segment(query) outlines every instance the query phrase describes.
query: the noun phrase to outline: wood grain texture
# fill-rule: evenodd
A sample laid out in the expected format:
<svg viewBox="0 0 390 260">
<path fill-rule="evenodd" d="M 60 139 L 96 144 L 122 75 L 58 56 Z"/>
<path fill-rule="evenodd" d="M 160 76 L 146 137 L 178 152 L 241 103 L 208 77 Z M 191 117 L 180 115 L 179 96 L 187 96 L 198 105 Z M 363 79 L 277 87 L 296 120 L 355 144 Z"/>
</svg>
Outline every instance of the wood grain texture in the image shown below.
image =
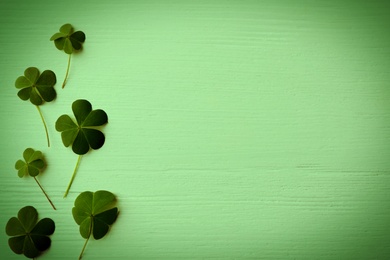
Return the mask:
<svg viewBox="0 0 390 260">
<path fill-rule="evenodd" d="M 390 259 L 390 151 L 390 114 L 388 101 L 390 96 L 390 7 L 387 1 L 175 1 L 102 1 L 32 2 L 18 0 L 0 3 L 1 107 L 0 170 L 3 178 L 0 187 L 1 227 L 23 206 L 32 205 L 37 208 L 41 217 L 50 217 L 57 223 L 52 246 L 40 259 L 76 259 L 84 242 L 71 215 L 74 200 L 81 191 L 105 189 L 117 194 L 120 210 L 119 218 L 106 237 L 100 241 L 91 241 L 86 250 L 85 259 Z M 43 127 L 35 107 L 17 98 L 13 82 L 29 66 L 54 70 L 60 83 L 65 75 L 67 56 L 55 49 L 49 37 L 68 21 L 87 34 L 83 52 L 73 56 L 68 83 L 64 91 L 57 85 L 58 99 L 41 107 L 48 124 L 52 147 L 47 148 Z M 110 118 L 104 130 L 106 142 L 102 148 L 83 157 L 78 173 L 68 198 L 62 198 L 78 156 L 64 147 L 53 125 L 60 114 L 71 114 L 71 103 L 78 98 L 88 99 L 94 107 L 104 109 Z M 54 212 L 31 178 L 19 179 L 13 165 L 28 146 L 43 151 L 48 163 L 47 171 L 39 178 L 58 209 Z M 8 249 L 6 233 L 0 232 L 0 259 L 20 259 Z"/>
</svg>

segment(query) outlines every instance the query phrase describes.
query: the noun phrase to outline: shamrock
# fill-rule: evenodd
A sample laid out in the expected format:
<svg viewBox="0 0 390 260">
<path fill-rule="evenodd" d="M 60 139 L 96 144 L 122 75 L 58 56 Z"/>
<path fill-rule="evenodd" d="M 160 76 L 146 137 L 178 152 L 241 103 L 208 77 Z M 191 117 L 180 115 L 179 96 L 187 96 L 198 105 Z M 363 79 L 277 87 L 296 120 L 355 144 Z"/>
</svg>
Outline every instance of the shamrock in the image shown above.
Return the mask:
<svg viewBox="0 0 390 260">
<path fill-rule="evenodd" d="M 51 218 L 44 218 L 38 222 L 38 214 L 36 209 L 31 206 L 26 206 L 19 210 L 18 217 L 14 217 L 10 218 L 6 225 L 6 234 L 12 237 L 7 241 L 12 251 L 17 254 L 23 254 L 29 258 L 34 258 L 40 255 L 41 253 L 49 248 L 51 244 L 51 240 L 48 236 L 53 234 L 55 230 L 55 224 Z"/>
<path fill-rule="evenodd" d="M 28 100 L 37 107 L 39 113 L 45 128 L 47 141 L 49 147 L 50 144 L 47 127 L 39 106 L 45 102 L 43 101 L 49 102 L 54 100 L 56 96 L 56 92 L 54 86 L 56 83 L 56 76 L 53 71 L 49 70 L 44 70 L 41 75 L 37 68 L 33 67 L 29 67 L 24 71 L 24 75 L 17 78 L 15 82 L 15 87 L 21 90 L 16 94 L 23 100 Z"/>
<path fill-rule="evenodd" d="M 31 148 L 27 148 L 23 153 L 24 162 L 23 160 L 18 160 L 15 164 L 15 169 L 18 170 L 18 176 L 21 178 L 25 176 L 25 175 L 29 175 L 34 178 L 34 179 L 46 197 L 53 208 L 54 209 L 56 209 L 54 205 L 43 188 L 39 182 L 36 177 L 46 166 L 42 153 Z"/>
<path fill-rule="evenodd" d="M 18 92 L 18 96 L 23 100 L 28 100 L 29 98 L 31 103 L 37 106 L 42 105 L 44 101 L 49 102 L 55 99 L 56 93 L 53 87 L 56 82 L 56 76 L 53 71 L 49 70 L 43 71 L 41 75 L 39 71 L 36 67 L 28 67 L 24 72 L 24 76 L 18 77 L 15 83 L 15 88 L 22 89 Z"/>
<path fill-rule="evenodd" d="M 103 133 L 96 128 L 105 124 L 109 121 L 107 115 L 102 109 L 93 110 L 90 102 L 86 100 L 77 100 L 72 103 L 72 108 L 76 121 L 72 119 L 67 115 L 61 115 L 57 120 L 55 126 L 57 131 L 61 132 L 62 141 L 65 147 L 72 145 L 73 152 L 79 155 L 77 163 L 67 190 L 65 193 L 64 197 L 66 197 L 72 183 L 82 155 L 86 154 L 91 148 L 95 150 L 101 148 L 105 141 L 105 137 Z"/>
<path fill-rule="evenodd" d="M 114 206 L 116 202 L 116 198 L 115 195 L 108 191 L 100 190 L 95 192 L 86 191 L 79 194 L 74 203 L 74 206 L 72 210 L 72 214 L 75 221 L 79 226 L 79 230 L 82 237 L 86 239 L 85 243 L 80 254 L 79 259 L 81 259 L 91 234 L 97 240 L 103 238 L 109 230 L 110 225 L 114 223 L 118 214 L 118 208 Z"/>
<path fill-rule="evenodd" d="M 90 102 L 86 100 L 75 100 L 72 105 L 72 109 L 77 122 L 75 122 L 67 115 L 61 115 L 57 120 L 55 126 L 57 131 L 61 132 L 63 144 L 67 147 L 72 144 L 72 149 L 76 154 L 81 155 L 85 154 L 91 149 L 98 149 L 103 146 L 105 139 L 103 133 L 95 128 L 106 124 L 108 120 L 107 115 L 102 109 L 92 110 L 92 106 Z"/>
<path fill-rule="evenodd" d="M 74 32 L 74 29 L 71 24 L 64 24 L 64 25 L 60 27 L 59 32 L 55 33 L 50 39 L 50 40 L 55 42 L 54 43 L 57 49 L 62 50 L 69 55 L 68 60 L 68 64 L 65 78 L 63 82 L 62 88 L 64 88 L 66 83 L 67 78 L 69 71 L 71 58 L 71 54 L 76 51 L 80 51 L 82 49 L 82 45 L 84 42 L 86 38 L 86 37 L 84 33 L 85 32 L 79 31 Z"/>
</svg>

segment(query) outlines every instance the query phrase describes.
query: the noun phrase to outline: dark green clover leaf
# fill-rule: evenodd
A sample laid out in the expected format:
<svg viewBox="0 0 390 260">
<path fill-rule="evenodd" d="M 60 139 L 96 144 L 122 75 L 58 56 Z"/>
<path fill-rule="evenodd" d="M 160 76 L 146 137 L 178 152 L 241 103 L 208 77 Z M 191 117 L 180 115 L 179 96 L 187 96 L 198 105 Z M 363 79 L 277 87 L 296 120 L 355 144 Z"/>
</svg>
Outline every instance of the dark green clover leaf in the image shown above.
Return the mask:
<svg viewBox="0 0 390 260">
<path fill-rule="evenodd" d="M 24 76 L 18 77 L 15 83 L 15 87 L 19 89 L 18 96 L 23 100 L 30 100 L 31 103 L 37 106 L 42 105 L 44 101 L 49 102 L 55 99 L 56 95 L 56 91 L 54 90 L 54 86 L 56 82 L 56 76 L 53 71 L 49 70 L 44 70 L 41 75 L 37 68 L 33 67 L 28 67 L 24 72 Z"/>
<path fill-rule="evenodd" d="M 68 115 L 61 115 L 56 122 L 55 126 L 57 131 L 61 132 L 63 144 L 67 147 L 72 144 L 72 149 L 76 154 L 81 155 L 85 154 L 91 149 L 98 149 L 103 146 L 105 139 L 104 134 L 96 128 L 105 124 L 109 121 L 107 115 L 102 109 L 92 110 L 92 106 L 88 100 L 77 100 L 72 104 L 72 108 L 76 121 L 72 120 Z"/>
<path fill-rule="evenodd" d="M 82 237 L 86 239 L 86 241 L 81 252 L 79 259 L 81 259 L 86 246 L 91 235 L 91 233 L 96 240 L 103 238 L 108 232 L 110 227 L 116 220 L 118 213 L 118 208 L 114 207 L 116 203 L 116 196 L 110 192 L 102 190 L 101 190 L 94 192 L 87 191 L 82 193 L 76 198 L 72 212 L 75 222 L 80 226 L 79 230 Z"/>
<path fill-rule="evenodd" d="M 40 115 L 45 128 L 48 145 L 50 147 L 50 143 L 46 123 L 39 107 L 41 105 L 46 101 L 47 102 L 53 101 L 56 97 L 56 92 L 54 86 L 56 83 L 56 76 L 53 71 L 49 70 L 44 70 L 41 75 L 37 68 L 33 67 L 29 67 L 24 71 L 24 75 L 17 78 L 15 82 L 15 88 L 20 89 L 17 95 L 23 100 L 30 100 L 30 102 L 36 106 Z"/>
<path fill-rule="evenodd" d="M 41 253 L 49 248 L 51 244 L 51 240 L 48 236 L 53 234 L 55 230 L 55 224 L 51 218 L 44 218 L 38 222 L 38 214 L 36 209 L 31 206 L 27 206 L 19 210 L 18 217 L 14 217 L 10 218 L 6 225 L 6 234 L 12 237 L 7 241 L 12 251 L 17 254 L 23 254 L 29 258 L 34 258 L 40 255 Z"/>
<path fill-rule="evenodd" d="M 63 24 L 65 25 L 61 26 L 59 32 L 55 33 L 50 39 L 50 40 L 55 42 L 54 43 L 57 49 L 62 50 L 69 55 L 67 69 L 65 78 L 63 83 L 62 88 L 64 88 L 68 74 L 70 65 L 71 55 L 73 53 L 76 51 L 80 51 L 82 49 L 82 45 L 85 41 L 86 37 L 84 33 L 85 32 L 79 31 L 74 32 L 74 29 L 71 24 Z"/>
<path fill-rule="evenodd" d="M 32 176 L 46 197 L 53 208 L 54 209 L 56 209 L 54 205 L 41 185 L 37 179 L 36 176 L 43 171 L 46 166 L 46 165 L 42 152 L 38 151 L 35 151 L 35 150 L 31 148 L 27 148 L 23 153 L 23 159 L 25 160 L 18 160 L 15 164 L 15 169 L 18 170 L 18 176 L 21 178 L 27 175 Z"/>
<path fill-rule="evenodd" d="M 65 53 L 70 54 L 81 49 L 84 42 L 86 38 L 84 33 L 82 31 L 78 31 L 74 32 L 74 27 L 70 24 L 64 24 L 64 25 L 60 27 L 59 32 L 55 33 L 49 40 L 54 41 L 56 47 L 60 50 L 64 50 Z"/>
<path fill-rule="evenodd" d="M 31 148 L 27 148 L 23 153 L 24 162 L 23 160 L 18 160 L 15 165 L 15 167 L 18 171 L 18 176 L 21 178 L 25 176 L 25 175 L 29 175 L 33 177 L 37 176 L 44 168 L 45 166 L 45 161 L 44 161 L 42 153 Z"/>
<path fill-rule="evenodd" d="M 95 150 L 100 148 L 104 145 L 105 137 L 103 133 L 99 130 L 97 128 L 107 123 L 108 119 L 107 114 L 102 109 L 92 110 L 92 106 L 88 100 L 75 100 L 72 105 L 72 109 L 76 120 L 74 120 L 67 115 L 61 115 L 57 120 L 55 126 L 57 131 L 61 132 L 62 143 L 67 147 L 71 145 L 73 152 L 79 155 L 75 170 L 65 195 L 66 196 L 73 181 L 81 156 L 87 153 L 91 148 Z"/>
</svg>

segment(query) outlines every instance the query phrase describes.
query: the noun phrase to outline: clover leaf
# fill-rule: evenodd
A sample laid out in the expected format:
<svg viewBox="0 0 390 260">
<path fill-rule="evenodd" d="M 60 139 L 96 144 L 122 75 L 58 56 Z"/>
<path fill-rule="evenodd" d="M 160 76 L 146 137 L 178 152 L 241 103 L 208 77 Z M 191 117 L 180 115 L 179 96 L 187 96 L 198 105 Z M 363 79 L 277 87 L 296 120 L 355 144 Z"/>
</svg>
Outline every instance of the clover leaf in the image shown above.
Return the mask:
<svg viewBox="0 0 390 260">
<path fill-rule="evenodd" d="M 71 58 L 71 54 L 82 49 L 82 45 L 85 41 L 86 37 L 84 33 L 85 32 L 79 31 L 74 32 L 74 27 L 70 24 L 64 24 L 64 25 L 60 27 L 59 32 L 55 33 L 50 39 L 50 40 L 55 42 L 54 43 L 57 49 L 62 50 L 67 54 L 69 55 L 68 60 L 68 64 L 65 78 L 62 85 L 62 88 L 66 87 L 65 86 L 69 71 Z"/>
<path fill-rule="evenodd" d="M 62 141 L 65 147 L 72 145 L 73 152 L 79 155 L 71 180 L 64 196 L 66 197 L 74 178 L 82 155 L 86 154 L 91 148 L 95 150 L 100 148 L 104 145 L 105 137 L 103 133 L 99 130 L 97 128 L 107 123 L 108 119 L 107 114 L 102 109 L 93 110 L 90 102 L 82 99 L 73 101 L 72 108 L 76 121 L 67 115 L 62 115 L 56 120 L 55 126 L 57 131 L 61 132 Z"/>
<path fill-rule="evenodd" d="M 108 191 L 100 190 L 95 192 L 86 191 L 79 194 L 74 203 L 74 207 L 72 209 L 72 214 L 75 221 L 79 226 L 79 230 L 82 237 L 86 239 L 85 243 L 80 254 L 79 259 L 81 259 L 91 234 L 97 240 L 103 238 L 108 232 L 110 227 L 116 220 L 118 213 L 118 208 L 113 206 L 116 204 L 116 199 L 115 195 Z"/>
<path fill-rule="evenodd" d="M 28 100 L 37 107 L 39 113 L 45 129 L 48 146 L 50 146 L 50 143 L 46 123 L 39 107 L 41 105 L 46 101 L 47 102 L 53 101 L 56 97 L 56 92 L 54 86 L 56 83 L 56 76 L 54 72 L 50 70 L 46 70 L 41 73 L 39 71 L 36 67 L 29 67 L 24 71 L 24 75 L 17 78 L 15 82 L 15 88 L 20 89 L 17 94 L 21 100 Z"/>
<path fill-rule="evenodd" d="M 27 148 L 23 153 L 23 159 L 25 160 L 18 160 L 15 164 L 15 169 L 18 170 L 18 176 L 21 178 L 27 175 L 32 176 L 42 191 L 53 208 L 54 210 L 56 209 L 54 205 L 41 185 L 37 179 L 36 176 L 43 171 L 46 166 L 46 165 L 42 152 L 38 151 L 35 151 L 35 150 L 31 148 Z"/>
<path fill-rule="evenodd" d="M 6 225 L 6 234 L 12 237 L 7 241 L 12 251 L 17 254 L 23 254 L 29 258 L 34 258 L 40 255 L 41 253 L 49 248 L 51 244 L 51 240 L 48 236 L 53 234 L 55 230 L 55 224 L 52 219 L 48 218 L 41 219 L 38 223 L 38 212 L 33 206 L 26 206 L 19 210 L 17 217 L 10 218 Z"/>
<path fill-rule="evenodd" d="M 68 115 L 61 115 L 57 120 L 55 126 L 57 131 L 61 132 L 63 144 L 67 147 L 72 144 L 72 150 L 79 155 L 84 155 L 91 149 L 98 149 L 103 146 L 105 139 L 104 134 L 96 128 L 105 124 L 109 121 L 107 115 L 102 109 L 92 110 L 91 102 L 81 99 L 73 102 L 72 106 L 72 110 L 77 121 L 72 120 Z"/>
</svg>

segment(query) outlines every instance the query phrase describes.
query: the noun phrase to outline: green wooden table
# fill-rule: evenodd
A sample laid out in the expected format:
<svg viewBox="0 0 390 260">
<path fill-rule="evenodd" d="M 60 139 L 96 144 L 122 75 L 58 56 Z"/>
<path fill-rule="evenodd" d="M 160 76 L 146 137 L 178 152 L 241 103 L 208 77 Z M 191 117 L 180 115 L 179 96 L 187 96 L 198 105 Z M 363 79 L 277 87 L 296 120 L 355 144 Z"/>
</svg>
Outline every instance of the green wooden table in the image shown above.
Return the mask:
<svg viewBox="0 0 390 260">
<path fill-rule="evenodd" d="M 71 215 L 74 199 L 82 191 L 109 190 L 118 196 L 120 215 L 105 239 L 89 242 L 83 259 L 372 259 L 390 259 L 390 110 L 390 1 L 81 1 L 15 1 L 0 2 L 1 136 L 0 226 L 5 227 L 6 222 L 23 206 L 31 205 L 37 208 L 41 217 L 50 217 L 57 223 L 51 248 L 38 259 L 77 259 L 84 242 Z M 107 140 L 103 147 L 84 156 L 69 196 L 62 198 L 77 159 L 70 149 L 64 147 L 53 125 L 61 114 L 71 114 L 71 103 L 78 98 L 88 99 L 94 107 L 105 109 L 110 122 L 103 128 Z M 51 147 L 47 147 L 43 127 L 36 109 L 16 96 L 15 80 L 29 66 L 53 70 L 58 78 L 56 100 L 41 107 L 48 124 Z M 87 35 L 83 51 L 73 56 L 68 82 L 64 90 L 60 83 L 65 75 L 67 56 L 56 49 L 49 39 L 63 23 L 70 23 Z M 18 179 L 14 165 L 26 147 L 42 150 L 49 166 L 39 180 L 57 207 L 55 212 L 31 178 Z M 6 235 L 3 230 L 0 234 L 0 259 L 23 259 L 8 248 Z"/>
</svg>

